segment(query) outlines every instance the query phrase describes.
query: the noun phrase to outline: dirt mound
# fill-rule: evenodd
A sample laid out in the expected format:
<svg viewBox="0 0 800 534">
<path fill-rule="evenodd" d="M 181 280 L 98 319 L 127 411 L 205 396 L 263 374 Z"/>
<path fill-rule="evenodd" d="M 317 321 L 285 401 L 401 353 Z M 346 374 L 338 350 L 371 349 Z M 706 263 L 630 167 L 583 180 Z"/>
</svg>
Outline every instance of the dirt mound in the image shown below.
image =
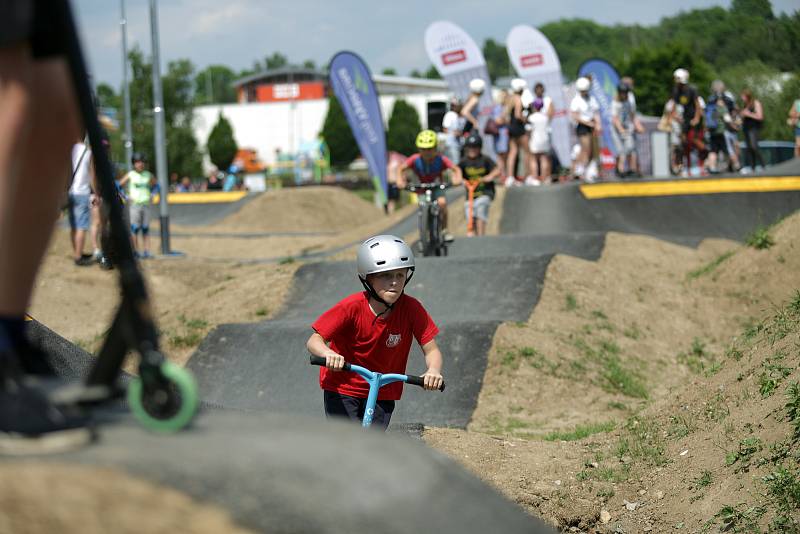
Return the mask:
<svg viewBox="0 0 800 534">
<path fill-rule="evenodd" d="M 528 322 L 502 325 L 495 337 L 478 406 L 468 432 L 427 428 L 423 439 L 457 459 L 536 515 L 565 530 L 612 532 L 660 532 L 685 529 L 690 532 L 726 523 L 732 531 L 792 531 L 800 499 L 799 434 L 792 441 L 793 423 L 786 420 L 791 384 L 798 379 L 800 304 L 800 251 L 796 245 L 800 230 L 800 215 L 796 214 L 768 232 L 775 246 L 760 250 L 721 240 L 707 240 L 696 250 L 637 236 L 610 234 L 602 257 L 595 263 L 558 255 L 549 267 L 541 299 Z"/>
<path fill-rule="evenodd" d="M 236 525 L 225 510 L 213 505 L 199 502 L 173 489 L 160 486 L 113 469 L 48 463 L 0 464 L 0 475 L 5 480 L 15 482 L 3 484 L 0 488 L 0 507 L 4 511 L 0 520 L 0 532 L 11 533 L 46 534 L 56 532 L 80 532 L 88 534 L 113 532 L 124 533 L 159 532 L 216 533 L 225 532 L 238 533 L 251 532 Z"/>
<path fill-rule="evenodd" d="M 267 192 L 247 203 L 237 212 L 210 227 L 199 230 L 192 228 L 193 233 L 212 232 L 314 232 L 329 233 L 349 230 L 372 222 L 376 216 L 382 216 L 382 211 L 373 204 L 353 193 L 339 187 L 329 186 L 316 186 L 312 187 L 290 188 Z"/>
</svg>

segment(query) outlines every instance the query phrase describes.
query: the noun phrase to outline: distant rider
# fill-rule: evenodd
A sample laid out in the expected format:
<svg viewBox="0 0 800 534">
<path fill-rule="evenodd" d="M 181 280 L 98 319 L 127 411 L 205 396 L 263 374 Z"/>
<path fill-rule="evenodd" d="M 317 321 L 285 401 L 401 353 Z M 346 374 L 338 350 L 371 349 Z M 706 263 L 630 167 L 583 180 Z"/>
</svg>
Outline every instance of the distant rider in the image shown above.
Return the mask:
<svg viewBox="0 0 800 534">
<path fill-rule="evenodd" d="M 482 144 L 482 138 L 474 131 L 465 139 L 465 156 L 459 164 L 467 190 L 473 187 L 472 200 L 472 206 L 470 206 L 469 193 L 465 202 L 465 217 L 468 227 L 468 236 L 476 235 L 480 236 L 485 235 L 486 225 L 488 221 L 489 207 L 495 195 L 494 181 L 500 174 L 500 169 L 490 157 L 481 154 Z M 476 223 L 473 228 L 469 223 L 470 216 Z"/>
<path fill-rule="evenodd" d="M 412 170 L 417 177 L 420 183 L 426 184 L 433 183 L 441 183 L 446 170 L 452 171 L 452 185 L 460 185 L 462 181 L 462 174 L 460 168 L 452 163 L 450 159 L 437 152 L 437 134 L 432 130 L 422 130 L 416 138 L 416 146 L 420 151 L 408 158 L 396 168 L 396 182 L 399 188 L 406 187 L 405 170 Z M 448 224 L 447 202 L 444 190 L 435 190 L 432 197 L 439 203 L 444 240 L 452 242 L 453 238 L 447 229 Z"/>
</svg>

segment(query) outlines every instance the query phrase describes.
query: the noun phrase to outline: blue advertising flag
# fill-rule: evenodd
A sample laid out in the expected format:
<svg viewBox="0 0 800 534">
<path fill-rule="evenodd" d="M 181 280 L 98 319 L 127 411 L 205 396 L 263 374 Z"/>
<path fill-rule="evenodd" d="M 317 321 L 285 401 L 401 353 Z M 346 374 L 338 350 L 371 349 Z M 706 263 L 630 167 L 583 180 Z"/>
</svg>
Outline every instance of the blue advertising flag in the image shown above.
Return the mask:
<svg viewBox="0 0 800 534">
<path fill-rule="evenodd" d="M 329 68 L 330 84 L 343 110 L 362 155 L 366 160 L 376 188 L 385 204 L 388 191 L 387 174 L 387 155 L 385 130 L 377 92 L 368 67 L 360 57 L 352 52 L 343 51 L 338 53 L 332 58 Z"/>
<path fill-rule="evenodd" d="M 591 77 L 592 82 L 591 95 L 595 97 L 600 107 L 604 146 L 616 155 L 617 149 L 612 136 L 611 107 L 615 97 L 620 78 L 615 68 L 605 60 L 596 58 L 585 61 L 578 70 L 578 77 Z"/>
</svg>

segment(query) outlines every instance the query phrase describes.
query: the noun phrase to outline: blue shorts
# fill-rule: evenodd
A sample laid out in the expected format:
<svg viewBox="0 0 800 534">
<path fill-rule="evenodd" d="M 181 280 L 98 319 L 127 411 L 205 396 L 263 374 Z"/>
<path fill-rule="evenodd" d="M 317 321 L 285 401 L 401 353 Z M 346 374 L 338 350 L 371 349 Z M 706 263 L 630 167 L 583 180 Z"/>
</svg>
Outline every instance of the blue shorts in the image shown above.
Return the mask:
<svg viewBox="0 0 800 534">
<path fill-rule="evenodd" d="M 500 127 L 497 135 L 493 136 L 495 152 L 499 154 L 506 154 L 509 150 L 509 131 L 507 126 Z"/>
<path fill-rule="evenodd" d="M 800 126 L 796 126 L 794 130 L 794 134 L 796 138 L 800 137 Z"/>
<path fill-rule="evenodd" d="M 90 225 L 90 214 L 91 210 L 90 205 L 90 195 L 75 195 L 69 194 L 69 221 L 71 229 L 76 230 L 88 230 Z"/>
</svg>

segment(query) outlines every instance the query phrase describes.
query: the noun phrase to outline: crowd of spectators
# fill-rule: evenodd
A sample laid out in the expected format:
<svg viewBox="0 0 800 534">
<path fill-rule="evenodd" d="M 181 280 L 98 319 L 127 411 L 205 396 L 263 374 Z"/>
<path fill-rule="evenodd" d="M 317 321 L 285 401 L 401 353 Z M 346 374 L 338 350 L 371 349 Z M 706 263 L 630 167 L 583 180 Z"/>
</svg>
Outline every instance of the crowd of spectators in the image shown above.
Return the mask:
<svg viewBox="0 0 800 534">
<path fill-rule="evenodd" d="M 727 89 L 723 81 L 715 79 L 710 86 L 707 98 L 703 98 L 699 90 L 689 82 L 689 71 L 679 68 L 673 72 L 674 84 L 671 97 L 665 105 L 658 129 L 670 133 L 671 157 L 671 172 L 682 177 L 711 175 L 725 172 L 746 174 L 763 172 L 767 166 L 759 145 L 765 118 L 764 107 L 750 88 L 744 88 L 737 96 Z M 800 129 L 797 122 L 800 117 L 800 100 L 795 100 L 788 112 L 787 124 L 794 129 L 795 144 L 794 157 L 800 157 Z"/>
</svg>

